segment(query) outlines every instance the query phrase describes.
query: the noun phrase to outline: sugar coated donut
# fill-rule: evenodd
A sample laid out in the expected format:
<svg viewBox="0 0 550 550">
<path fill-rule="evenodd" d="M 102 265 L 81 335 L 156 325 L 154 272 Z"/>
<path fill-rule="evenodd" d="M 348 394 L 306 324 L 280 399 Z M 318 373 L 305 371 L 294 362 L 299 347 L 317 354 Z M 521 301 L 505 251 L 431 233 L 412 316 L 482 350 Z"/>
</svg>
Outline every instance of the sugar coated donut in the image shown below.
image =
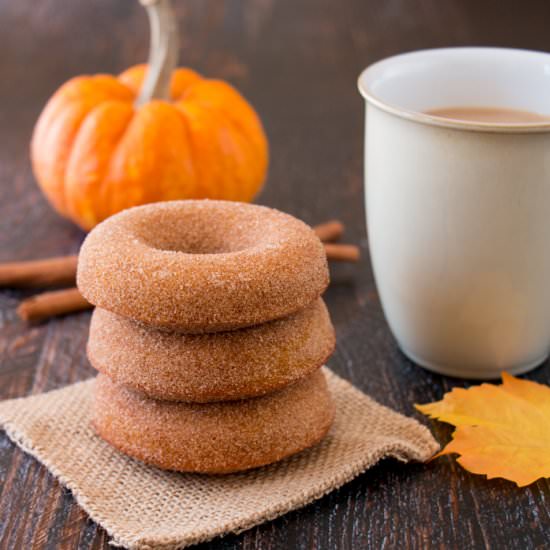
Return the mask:
<svg viewBox="0 0 550 550">
<path fill-rule="evenodd" d="M 154 326 L 192 333 L 221 331 L 259 324 L 294 313 L 314 301 L 328 285 L 328 268 L 323 246 L 310 227 L 290 215 L 262 206 L 224 201 L 190 200 L 158 203 L 132 208 L 115 215 L 98 225 L 87 237 L 80 251 L 77 278 L 79 289 L 89 302 L 112 312 Z"/>
<path fill-rule="evenodd" d="M 150 328 L 97 307 L 92 317 L 88 345 L 88 356 L 93 366 L 116 382 L 154 398 L 166 400 L 201 402 L 241 399 L 260 395 L 279 389 L 319 368 L 332 353 L 335 343 L 334 331 L 326 307 L 321 299 L 317 299 L 313 304 L 287 317 L 251 327 L 230 331 L 207 334 L 185 334 Z"/>
<path fill-rule="evenodd" d="M 107 376 L 99 374 L 96 381 L 93 426 L 100 436 L 115 447 L 132 457 L 164 469 L 186 472 L 227 473 L 245 470 L 275 462 L 311 446 L 321 440 L 328 430 L 334 418 L 334 406 L 328 390 L 323 372 L 319 370 L 280 391 L 248 400 L 201 404 L 152 400 L 113 383 Z"/>
</svg>

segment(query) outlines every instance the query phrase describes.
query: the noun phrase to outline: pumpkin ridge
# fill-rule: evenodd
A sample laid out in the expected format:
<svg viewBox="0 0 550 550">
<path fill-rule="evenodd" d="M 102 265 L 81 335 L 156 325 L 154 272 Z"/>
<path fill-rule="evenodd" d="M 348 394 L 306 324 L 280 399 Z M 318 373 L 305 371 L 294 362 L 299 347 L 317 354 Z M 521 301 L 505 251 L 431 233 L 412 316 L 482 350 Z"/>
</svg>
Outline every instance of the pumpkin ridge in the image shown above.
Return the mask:
<svg viewBox="0 0 550 550">
<path fill-rule="evenodd" d="M 183 100 L 192 87 L 206 80 L 202 75 L 193 69 L 185 67 L 178 67 L 173 72 L 171 79 L 171 100 L 173 103 L 177 103 Z M 184 90 L 177 93 L 172 93 L 174 87 L 177 87 L 178 81 L 181 80 L 184 73 L 189 81 L 190 76 L 193 80 L 188 82 Z M 179 82 L 180 86 L 181 82 Z"/>
<path fill-rule="evenodd" d="M 206 192 L 205 196 L 218 201 L 222 196 L 229 200 L 236 200 L 231 197 L 232 190 L 228 188 L 227 183 L 223 177 L 215 180 L 215 188 L 212 187 L 212 182 L 210 178 L 206 178 L 206 182 L 203 182 Z M 188 109 L 194 107 L 198 110 L 206 112 L 215 117 L 218 122 L 221 118 L 225 124 L 225 118 L 219 110 L 207 107 L 197 102 L 184 100 L 177 103 L 177 108 L 185 117 L 189 122 L 190 116 Z M 214 140 L 218 149 L 217 151 L 220 157 L 216 159 L 219 165 L 221 159 L 225 159 L 226 155 L 221 153 L 220 144 L 220 140 Z M 232 173 L 233 166 L 227 166 L 227 162 L 223 160 L 223 173 Z M 194 135 L 191 129 L 193 125 L 190 121 L 189 124 L 192 136 Z M 195 140 L 192 141 L 195 147 Z M 219 133 L 219 127 L 216 132 Z"/>
<path fill-rule="evenodd" d="M 116 77 L 112 75 L 99 73 L 89 77 L 95 84 L 102 88 L 104 93 L 108 91 L 109 94 L 117 92 L 117 96 L 121 92 L 126 92 L 130 95 L 127 97 L 117 97 L 111 99 L 120 101 L 133 102 L 135 95 L 131 89 Z"/>
<path fill-rule="evenodd" d="M 134 109 L 134 114 L 111 156 L 109 170 L 106 174 L 106 185 L 110 186 L 108 196 L 112 199 L 109 203 L 109 215 L 122 209 L 151 202 L 166 200 L 166 193 L 159 190 L 159 183 L 168 181 L 164 169 L 148 177 L 149 186 L 143 184 L 143 172 L 136 180 L 120 171 L 127 170 L 131 166 L 128 162 L 128 148 L 139 139 L 140 128 L 148 128 L 149 124 L 147 117 L 155 116 L 159 105 L 166 116 L 172 117 L 176 124 L 176 141 L 184 141 L 187 152 L 183 157 L 187 164 L 187 171 L 179 170 L 178 174 L 182 179 L 174 178 L 174 189 L 181 188 L 183 182 L 191 191 L 192 198 L 198 195 L 193 189 L 196 184 L 196 168 L 191 155 L 191 144 L 188 134 L 186 121 L 182 120 L 173 103 L 169 101 L 156 99 Z M 171 159 L 167 164 L 162 156 L 157 157 L 156 165 L 166 168 L 171 166 Z M 147 150 L 141 145 L 138 149 L 137 161 L 139 166 L 143 161 L 143 152 Z M 148 142 L 147 147 L 152 146 L 153 151 L 162 152 L 166 147 L 157 148 L 154 142 Z M 174 131 L 174 125 L 167 118 L 168 130 Z M 162 127 L 157 126 L 156 130 L 159 136 L 163 135 Z M 173 198 L 182 197 L 181 192 L 176 192 Z M 132 191 L 144 191 L 140 193 L 132 195 Z M 124 189 L 128 189 L 128 193 L 124 193 Z M 175 154 L 171 153 L 172 159 Z"/>
<path fill-rule="evenodd" d="M 76 98 L 64 96 L 69 92 L 70 88 L 89 79 L 89 76 L 77 76 L 72 78 L 60 87 L 47 103 L 34 129 L 33 136 L 33 140 L 41 138 L 43 133 L 44 133 L 51 123 L 63 109 L 69 101 L 73 102 Z"/>
<path fill-rule="evenodd" d="M 67 199 L 67 176 L 68 168 L 70 164 L 70 160 L 74 150 L 74 145 L 80 130 L 84 122 L 91 112 L 93 111 L 94 107 L 93 107 L 84 114 L 81 118 L 70 140 L 68 147 L 68 152 L 65 158 L 62 174 L 62 179 L 63 181 L 61 185 L 63 192 L 62 190 L 61 198 L 63 202 L 64 213 L 72 219 L 72 215 L 71 208 Z M 72 107 L 71 103 L 66 104 L 66 108 Z M 102 103 L 98 103 L 95 107 L 99 106 Z"/>
<path fill-rule="evenodd" d="M 208 196 L 209 192 L 207 188 L 205 188 L 202 174 L 197 165 L 197 149 L 187 114 L 181 109 L 177 102 L 171 104 L 175 109 L 183 120 L 186 135 L 187 135 L 191 155 L 190 156 L 190 161 L 193 167 L 193 171 L 198 182 L 198 186 L 201 192 L 206 196 Z"/>
<path fill-rule="evenodd" d="M 117 81 L 127 88 L 133 95 L 134 101 L 139 93 L 139 90 L 143 81 L 144 73 L 146 69 L 146 64 L 137 64 L 130 67 L 125 70 L 119 74 L 115 77 Z"/>
<path fill-rule="evenodd" d="M 247 117 L 253 118 L 256 125 L 265 133 L 263 126 L 259 117 L 257 114 L 240 92 L 227 82 L 217 79 L 204 79 L 193 84 L 193 87 L 210 86 L 216 87 L 220 86 L 232 94 L 246 111 Z M 205 108 L 222 111 L 237 124 L 244 133 L 247 133 L 247 128 L 242 122 L 241 117 L 234 117 L 232 111 L 225 108 L 226 103 L 222 103 L 215 105 L 210 105 L 200 99 L 200 94 L 196 94 L 199 100 L 195 101 Z"/>
<path fill-rule="evenodd" d="M 265 136 L 265 131 L 259 119 L 256 120 L 258 126 L 261 130 L 264 143 L 263 145 L 256 141 L 247 129 L 241 122 L 239 118 L 234 116 L 229 112 L 222 108 L 222 112 L 224 116 L 229 122 L 232 127 L 239 133 L 244 140 L 251 148 L 256 158 L 263 155 L 265 150 L 267 154 L 267 146 L 266 148 L 267 139 Z M 266 155 L 266 165 L 268 162 L 268 155 Z"/>
<path fill-rule="evenodd" d="M 233 86 L 219 79 L 204 79 L 193 84 L 192 87 L 197 86 L 203 86 L 211 84 L 220 84 L 229 89 L 236 95 L 247 111 L 247 117 L 253 118 L 258 129 L 260 129 L 264 144 L 263 145 L 253 140 L 247 127 L 242 122 L 241 117 L 235 117 L 231 111 L 225 108 L 225 104 L 211 105 L 199 100 L 194 102 L 203 108 L 223 115 L 225 120 L 230 121 L 233 128 L 238 129 L 239 133 L 252 148 L 257 155 L 261 155 L 267 148 L 267 139 L 265 135 L 265 130 L 259 117 L 242 96 Z"/>
<path fill-rule="evenodd" d="M 132 123 L 134 117 L 132 116 L 128 121 L 112 150 L 101 180 L 99 187 L 100 190 L 98 194 L 101 198 L 100 202 L 102 205 L 98 218 L 100 222 L 117 212 L 115 204 L 118 197 L 114 194 L 110 192 L 110 188 L 117 179 L 112 175 L 115 171 L 114 164 L 118 159 L 120 150 L 123 145 L 126 136 Z"/>
<path fill-rule="evenodd" d="M 119 134 L 115 145 L 111 150 L 109 154 L 109 160 L 102 165 L 103 172 L 98 179 L 98 183 L 97 188 L 99 192 L 93 194 L 91 202 L 88 195 L 88 203 L 93 202 L 95 214 L 95 218 L 94 225 L 109 215 L 110 206 L 105 199 L 105 183 L 110 170 L 111 160 L 127 129 L 133 117 L 129 117 L 127 122 L 122 130 Z M 72 141 L 70 151 L 65 164 L 64 180 L 65 194 L 67 198 L 67 193 L 68 171 L 71 166 L 72 157 L 75 153 L 75 145 L 82 129 L 87 120 L 98 113 L 98 112 L 116 104 L 127 106 L 128 102 L 116 99 L 105 100 L 92 107 L 86 114 L 80 123 Z M 67 201 L 70 206 L 66 209 L 69 215 L 75 221 L 82 219 L 83 215 L 81 211 L 82 204 L 79 200 L 75 205 L 75 201 Z M 97 213 L 98 205 L 100 211 Z"/>
<path fill-rule="evenodd" d="M 102 97 L 97 103 L 90 102 L 90 107 L 86 106 L 86 108 L 75 121 L 75 127 L 69 135 L 64 151 L 64 155 L 59 158 L 57 162 L 61 165 L 59 169 L 61 173 L 61 180 L 57 186 L 61 192 L 56 194 L 56 206 L 61 213 L 65 215 L 69 215 L 69 211 L 66 198 L 66 178 L 67 168 L 73 147 L 75 141 L 81 126 L 91 110 L 104 101 Z M 68 117 L 70 112 L 75 110 L 80 103 L 76 98 L 60 104 L 60 108 L 56 111 L 55 119 L 60 119 L 63 115 Z M 55 122 L 51 122 L 44 129 L 39 139 L 41 143 L 52 143 L 51 133 L 55 128 Z M 48 193 L 51 186 L 49 183 L 44 183 L 43 186 Z"/>
<path fill-rule="evenodd" d="M 115 79 L 106 75 L 98 75 L 92 76 L 83 75 L 74 77 L 68 81 L 53 95 L 38 121 L 31 142 L 31 155 L 33 166 L 38 182 L 56 209 L 66 217 L 69 213 L 66 198 L 65 181 L 68 162 L 76 136 L 89 111 L 115 94 L 123 100 L 120 88 L 111 85 Z M 55 162 L 50 158 L 44 162 L 41 149 L 46 145 L 57 153 Z M 66 127 L 58 128 L 57 121 L 65 117 Z M 59 147 L 63 143 L 63 148 L 60 153 Z M 72 125 L 69 121 L 74 117 Z"/>
<path fill-rule="evenodd" d="M 192 103 L 204 110 L 214 114 L 217 118 L 221 118 L 228 127 L 240 137 L 253 152 L 253 157 L 256 159 L 265 152 L 267 157 L 267 147 L 263 147 L 251 138 L 247 129 L 243 124 L 239 123 L 239 119 L 232 116 L 231 112 L 219 105 L 210 105 L 203 103 L 190 100 L 188 103 Z M 265 181 L 265 175 L 259 186 L 257 185 L 249 187 L 257 187 L 256 191 L 251 195 L 250 200 L 259 193 Z M 255 163 L 259 171 L 266 173 L 266 167 L 258 165 L 256 160 Z M 178 108 L 184 115 L 185 113 L 180 103 L 186 104 L 185 100 L 178 102 Z M 266 140 L 262 125 L 256 116 L 258 126 L 261 130 L 265 140 Z M 213 79 L 202 81 L 204 82 L 214 81 Z M 226 195 L 226 189 L 222 194 Z M 268 160 L 266 157 L 266 165 Z"/>
<path fill-rule="evenodd" d="M 244 126 L 235 118 L 229 113 L 226 110 L 222 109 L 221 112 L 224 118 L 229 124 L 241 137 L 250 147 L 254 153 L 255 157 L 261 155 L 264 149 L 256 142 L 252 138 L 249 134 Z M 262 129 L 263 132 L 263 126 Z"/>
<path fill-rule="evenodd" d="M 255 150 L 255 146 L 251 143 L 246 134 L 239 125 L 235 125 L 231 117 L 227 115 L 226 111 L 222 108 L 217 109 L 213 108 L 212 110 L 217 112 L 217 115 L 224 120 L 228 127 L 237 135 L 244 140 L 247 146 L 252 146 L 252 149 Z M 248 200 L 250 200 L 254 197 L 252 197 Z"/>
<path fill-rule="evenodd" d="M 105 219 L 116 212 L 116 210 L 113 206 L 113 202 L 108 189 L 108 179 L 113 169 L 113 163 L 122 144 L 123 140 L 134 117 L 136 111 L 133 107 L 133 114 L 128 120 L 111 151 L 108 163 L 106 163 L 106 169 L 103 174 L 102 180 L 100 186 L 100 195 L 102 204 L 108 207 L 101 213 L 103 214 L 101 220 Z"/>
</svg>

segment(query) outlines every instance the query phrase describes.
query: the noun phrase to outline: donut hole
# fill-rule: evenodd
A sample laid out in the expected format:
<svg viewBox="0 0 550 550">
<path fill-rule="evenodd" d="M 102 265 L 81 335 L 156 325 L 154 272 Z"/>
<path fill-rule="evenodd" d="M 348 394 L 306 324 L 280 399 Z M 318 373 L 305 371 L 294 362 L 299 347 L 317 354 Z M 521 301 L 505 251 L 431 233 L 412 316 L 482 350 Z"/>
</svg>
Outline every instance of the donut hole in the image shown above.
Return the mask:
<svg viewBox="0 0 550 550">
<path fill-rule="evenodd" d="M 180 252 L 188 254 L 221 254 L 234 253 L 256 247 L 274 236 L 274 229 L 270 223 L 259 224 L 257 217 L 238 217 L 228 216 L 226 212 L 209 212 L 209 216 L 203 212 L 192 209 L 185 211 L 167 208 L 157 211 L 152 211 L 141 217 L 133 220 L 133 232 L 136 237 L 148 246 L 158 250 L 170 252 Z"/>
</svg>

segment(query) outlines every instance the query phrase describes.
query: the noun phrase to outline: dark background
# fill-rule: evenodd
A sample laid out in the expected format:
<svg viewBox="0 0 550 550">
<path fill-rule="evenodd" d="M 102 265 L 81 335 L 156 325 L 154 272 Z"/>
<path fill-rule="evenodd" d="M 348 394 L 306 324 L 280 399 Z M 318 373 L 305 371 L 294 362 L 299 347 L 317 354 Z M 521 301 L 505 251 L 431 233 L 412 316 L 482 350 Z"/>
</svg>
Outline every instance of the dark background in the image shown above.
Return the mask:
<svg viewBox="0 0 550 550">
<path fill-rule="evenodd" d="M 421 48 L 464 45 L 490 45 L 550 50 L 550 1 L 505 2 L 470 0 L 249 0 L 174 0 L 182 30 L 180 61 L 210 76 L 225 78 L 237 86 L 259 111 L 270 139 L 272 158 L 268 183 L 258 202 L 285 210 L 313 224 L 335 217 L 347 224 L 346 240 L 362 244 L 363 260 L 359 265 L 340 265 L 333 268 L 333 283 L 326 296 L 338 336 L 338 349 L 328 365 L 385 405 L 418 418 L 412 404 L 440 399 L 444 392 L 467 383 L 431 374 L 412 364 L 398 351 L 383 318 L 371 275 L 364 224 L 362 177 L 363 103 L 356 89 L 356 77 L 367 64 L 389 55 Z M 230 536 L 200 547 L 229 549 L 328 548 L 544 548 L 550 539 L 549 482 L 544 479 L 523 490 L 504 480 L 487 480 L 464 471 L 448 456 L 426 465 L 406 465 L 388 460 L 310 506 L 236 536 Z M 148 30 L 146 15 L 136 0 L 0 0 L 0 261 L 37 258 L 77 252 L 84 234 L 54 213 L 37 190 L 29 165 L 28 146 L 34 122 L 45 102 L 62 82 L 77 74 L 120 71 L 147 58 Z M 45 468 L 19 450 L 0 433 L 0 548 L 106 548 L 107 534 L 90 520 Z M 0 290 L 0 398 L 22 396 L 59 387 L 94 374 L 84 355 L 89 313 L 74 315 L 29 328 L 16 318 L 15 309 L 23 292 Z M 546 363 L 527 378 L 550 383 L 550 367 Z M 431 423 L 435 435 L 443 443 L 450 437 L 450 427 Z"/>
</svg>

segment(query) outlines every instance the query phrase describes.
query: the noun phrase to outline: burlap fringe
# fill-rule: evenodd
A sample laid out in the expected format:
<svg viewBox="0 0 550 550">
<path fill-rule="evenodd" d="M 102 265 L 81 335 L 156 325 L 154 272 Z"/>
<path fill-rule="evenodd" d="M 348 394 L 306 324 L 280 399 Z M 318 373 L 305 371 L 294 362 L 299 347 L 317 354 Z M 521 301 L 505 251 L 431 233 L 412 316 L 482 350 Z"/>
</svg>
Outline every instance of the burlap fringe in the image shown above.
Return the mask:
<svg viewBox="0 0 550 550">
<path fill-rule="evenodd" d="M 111 544 L 138 550 L 179 549 L 232 532 L 238 533 L 310 503 L 346 483 L 384 458 L 392 457 L 402 461 L 425 461 L 439 449 L 429 430 L 417 422 L 380 405 L 325 368 L 329 386 L 336 403 L 337 412 L 334 426 L 325 440 L 315 447 L 278 464 L 244 473 L 225 476 L 208 476 L 167 472 L 143 464 L 119 453 L 93 434 L 89 424 L 91 397 L 94 381 L 90 380 L 44 394 L 0 402 L 0 424 L 14 442 L 42 463 L 65 486 L 70 489 L 79 505 L 112 536 Z"/>
</svg>

